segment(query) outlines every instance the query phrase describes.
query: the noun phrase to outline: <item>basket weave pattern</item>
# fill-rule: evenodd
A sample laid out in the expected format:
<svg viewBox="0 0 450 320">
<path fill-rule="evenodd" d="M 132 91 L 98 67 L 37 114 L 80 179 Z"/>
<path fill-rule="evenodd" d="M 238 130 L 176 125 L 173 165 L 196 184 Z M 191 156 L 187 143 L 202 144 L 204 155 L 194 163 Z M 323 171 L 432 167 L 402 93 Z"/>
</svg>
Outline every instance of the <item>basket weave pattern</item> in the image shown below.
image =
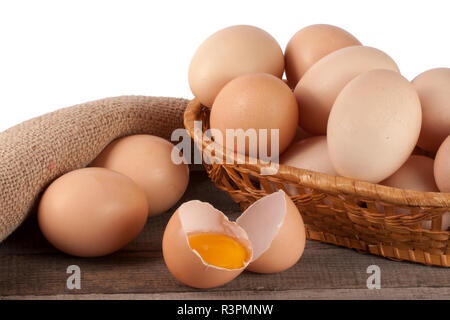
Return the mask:
<svg viewBox="0 0 450 320">
<path fill-rule="evenodd" d="M 222 159 L 228 151 L 222 148 L 210 148 L 214 142 L 203 139 L 203 132 L 209 128 L 209 110 L 195 99 L 190 102 L 185 112 L 184 119 L 185 127 L 203 154 L 203 163 L 211 180 L 221 189 L 225 191 L 244 209 L 257 200 L 281 188 L 287 193 L 295 188 L 298 194 L 290 196 L 302 214 L 306 228 L 307 238 L 350 248 L 363 252 L 383 256 L 393 260 L 406 260 L 423 264 L 450 267 L 450 231 L 441 231 L 442 215 L 446 212 L 450 212 L 450 194 L 412 191 L 399 189 L 341 177 L 336 177 L 301 169 L 280 165 L 277 173 L 273 175 L 261 175 L 261 169 L 265 165 L 255 160 L 255 164 L 246 156 L 244 163 L 218 163 L 213 160 Z M 431 221 L 431 229 L 422 229 L 422 221 Z M 194 121 L 202 121 L 202 130 L 195 130 Z"/>
</svg>

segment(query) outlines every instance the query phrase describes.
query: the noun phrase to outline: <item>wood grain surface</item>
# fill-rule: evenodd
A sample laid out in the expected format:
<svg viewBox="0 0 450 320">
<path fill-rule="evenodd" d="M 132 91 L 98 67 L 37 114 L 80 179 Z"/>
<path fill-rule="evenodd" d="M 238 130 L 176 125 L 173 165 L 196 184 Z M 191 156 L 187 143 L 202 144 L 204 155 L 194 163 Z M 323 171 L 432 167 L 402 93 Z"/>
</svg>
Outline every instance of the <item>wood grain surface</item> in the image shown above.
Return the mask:
<svg viewBox="0 0 450 320">
<path fill-rule="evenodd" d="M 38 229 L 35 215 L 31 216 L 23 225 L 0 245 L 0 299 L 265 299 L 450 299 L 450 269 L 431 267 L 405 262 L 396 262 L 380 257 L 361 254 L 353 250 L 333 246 L 308 240 L 304 255 L 294 267 L 282 273 L 270 275 L 262 275 L 245 272 L 236 279 L 221 287 L 208 290 L 193 289 L 182 284 L 172 277 L 164 263 L 161 251 L 161 241 L 164 228 L 173 210 L 156 217 L 150 218 L 143 232 L 130 244 L 115 254 L 99 258 L 79 258 L 66 255 L 53 248 L 43 237 Z M 225 213 L 232 219 L 236 218 L 240 212 L 238 207 L 227 194 L 217 189 L 209 180 L 205 172 L 192 172 L 190 185 L 181 202 L 196 199 L 209 202 Z M 68 265 L 78 265 L 81 270 L 81 289 L 68 290 L 65 282 L 69 276 L 66 272 Z M 368 290 L 366 280 L 371 275 L 366 272 L 369 265 L 378 265 L 381 270 L 381 289 Z"/>
</svg>

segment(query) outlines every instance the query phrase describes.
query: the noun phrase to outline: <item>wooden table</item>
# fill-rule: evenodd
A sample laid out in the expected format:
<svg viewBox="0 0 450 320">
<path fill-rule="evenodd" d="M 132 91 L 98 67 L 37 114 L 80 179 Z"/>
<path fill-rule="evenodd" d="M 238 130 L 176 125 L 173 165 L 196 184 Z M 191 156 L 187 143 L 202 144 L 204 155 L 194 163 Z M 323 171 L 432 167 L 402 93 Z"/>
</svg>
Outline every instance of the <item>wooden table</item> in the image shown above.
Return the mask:
<svg viewBox="0 0 450 320">
<path fill-rule="evenodd" d="M 164 263 L 161 251 L 161 241 L 164 228 L 173 210 L 157 217 L 150 218 L 144 230 L 137 239 L 115 254 L 99 258 L 82 258 L 72 257 L 59 252 L 46 242 L 38 229 L 35 217 L 31 217 L 13 234 L 0 245 L 0 299 L 7 299 L 196 299 L 450 299 L 450 269 L 431 267 L 405 262 L 396 262 L 372 255 L 364 255 L 352 250 L 308 240 L 303 258 L 292 268 L 279 274 L 263 275 L 245 272 L 236 279 L 221 287 L 208 290 L 198 290 L 185 286 L 172 277 Z M 217 189 L 208 179 L 205 172 L 192 172 L 190 186 L 180 203 L 194 198 L 210 202 L 233 219 L 239 214 L 239 207 L 231 200 L 227 194 Z M 69 265 L 78 265 L 81 270 L 81 290 L 69 290 L 65 284 L 69 276 L 66 272 Z M 378 265 L 381 271 L 381 289 L 368 290 L 366 282 L 369 275 L 366 268 L 371 265 Z"/>
</svg>

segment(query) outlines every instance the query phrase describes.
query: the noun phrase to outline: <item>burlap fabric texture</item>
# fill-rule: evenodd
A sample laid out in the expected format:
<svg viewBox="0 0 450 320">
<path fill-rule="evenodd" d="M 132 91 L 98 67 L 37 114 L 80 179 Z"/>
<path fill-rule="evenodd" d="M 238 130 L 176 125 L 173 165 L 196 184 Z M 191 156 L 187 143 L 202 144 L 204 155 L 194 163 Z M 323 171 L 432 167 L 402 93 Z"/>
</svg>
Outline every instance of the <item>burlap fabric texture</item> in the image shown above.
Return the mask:
<svg viewBox="0 0 450 320">
<path fill-rule="evenodd" d="M 41 194 L 54 179 L 70 171 L 85 167 L 111 142 L 117 138 L 133 134 L 150 134 L 169 139 L 174 129 L 183 127 L 183 114 L 188 101 L 183 99 L 161 97 L 123 96 L 94 101 L 66 108 L 29 120 L 0 133 L 0 242 L 13 232 L 34 209 Z"/>
</svg>

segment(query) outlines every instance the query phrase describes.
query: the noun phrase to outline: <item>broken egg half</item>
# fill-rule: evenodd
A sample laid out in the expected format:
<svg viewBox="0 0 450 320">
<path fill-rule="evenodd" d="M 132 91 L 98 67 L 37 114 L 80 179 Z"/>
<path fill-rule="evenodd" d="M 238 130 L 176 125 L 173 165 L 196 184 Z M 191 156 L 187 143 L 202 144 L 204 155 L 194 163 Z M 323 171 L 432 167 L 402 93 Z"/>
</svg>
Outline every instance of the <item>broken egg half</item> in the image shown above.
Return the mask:
<svg viewBox="0 0 450 320">
<path fill-rule="evenodd" d="M 187 285 L 198 288 L 210 288 L 224 285 L 235 278 L 246 269 L 257 273 L 271 273 L 284 271 L 297 263 L 303 253 L 306 240 L 305 227 L 301 216 L 296 206 L 284 192 L 280 190 L 262 198 L 251 205 L 235 222 L 231 221 L 221 212 L 208 203 L 195 200 L 184 203 L 176 211 L 168 222 L 163 236 L 162 249 L 165 262 L 169 270 L 176 279 Z"/>
</svg>

